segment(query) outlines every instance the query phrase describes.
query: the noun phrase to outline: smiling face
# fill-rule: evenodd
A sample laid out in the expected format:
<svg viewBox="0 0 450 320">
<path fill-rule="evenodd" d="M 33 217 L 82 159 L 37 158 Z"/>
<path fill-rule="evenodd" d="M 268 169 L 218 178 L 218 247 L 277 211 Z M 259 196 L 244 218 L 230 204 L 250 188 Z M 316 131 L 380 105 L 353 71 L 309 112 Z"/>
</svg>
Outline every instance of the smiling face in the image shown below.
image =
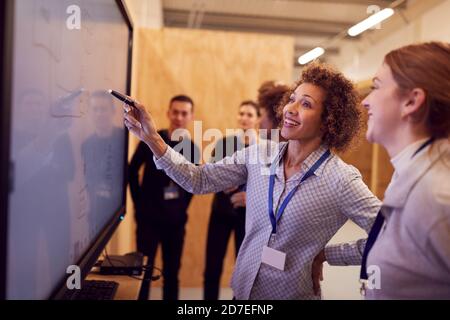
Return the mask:
<svg viewBox="0 0 450 320">
<path fill-rule="evenodd" d="M 283 120 L 281 134 L 286 140 L 309 140 L 317 138 L 322 138 L 322 126 L 321 117 L 323 109 L 323 103 L 325 99 L 325 93 L 323 89 L 315 85 L 308 83 L 303 83 L 297 87 L 295 91 L 291 95 L 288 102 L 283 109 Z"/>
<path fill-rule="evenodd" d="M 398 87 L 394 79 L 389 66 L 384 63 L 377 72 L 373 80 L 372 92 L 366 97 L 362 103 L 368 111 L 368 127 L 366 137 L 370 142 L 385 145 L 390 140 L 396 137 L 396 133 L 402 122 L 401 106 L 402 100 L 399 94 Z"/>
</svg>

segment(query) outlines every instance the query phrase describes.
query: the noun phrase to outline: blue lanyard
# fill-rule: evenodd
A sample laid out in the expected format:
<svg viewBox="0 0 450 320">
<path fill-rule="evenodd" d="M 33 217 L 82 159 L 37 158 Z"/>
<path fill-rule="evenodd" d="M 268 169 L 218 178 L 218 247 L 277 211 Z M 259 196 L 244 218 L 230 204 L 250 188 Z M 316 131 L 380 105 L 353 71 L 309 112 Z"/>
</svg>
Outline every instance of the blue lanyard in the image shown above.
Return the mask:
<svg viewBox="0 0 450 320">
<path fill-rule="evenodd" d="M 277 212 L 277 216 L 273 211 L 273 195 L 275 180 L 275 175 L 273 171 L 270 174 L 269 185 L 268 198 L 269 216 L 272 226 L 272 234 L 276 233 L 277 222 L 279 221 L 285 210 L 288 204 L 298 189 L 301 183 L 303 182 L 313 175 L 314 173 L 331 154 L 330 150 L 327 150 L 321 157 L 320 159 L 316 161 L 312 167 L 303 175 L 299 184 L 291 190 L 285 199 L 282 203 Z M 280 159 L 278 157 L 277 161 Z M 275 166 L 271 167 L 274 168 Z"/>
<path fill-rule="evenodd" d="M 433 143 L 435 139 L 433 138 L 435 137 L 432 137 L 429 139 L 420 146 L 415 152 L 411 158 L 415 158 L 413 157 L 415 156 L 426 147 L 432 143 Z"/>
</svg>

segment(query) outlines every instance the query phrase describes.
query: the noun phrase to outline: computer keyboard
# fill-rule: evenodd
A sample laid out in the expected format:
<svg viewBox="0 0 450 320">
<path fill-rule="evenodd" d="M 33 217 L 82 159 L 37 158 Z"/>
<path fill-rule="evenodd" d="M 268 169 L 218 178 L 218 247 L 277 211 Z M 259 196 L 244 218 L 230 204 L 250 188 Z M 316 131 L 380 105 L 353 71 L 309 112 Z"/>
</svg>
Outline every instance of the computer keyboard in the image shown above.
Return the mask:
<svg viewBox="0 0 450 320">
<path fill-rule="evenodd" d="M 119 285 L 118 283 L 113 281 L 93 280 L 87 280 L 83 282 L 82 287 L 73 298 L 75 300 L 113 300 Z"/>
</svg>

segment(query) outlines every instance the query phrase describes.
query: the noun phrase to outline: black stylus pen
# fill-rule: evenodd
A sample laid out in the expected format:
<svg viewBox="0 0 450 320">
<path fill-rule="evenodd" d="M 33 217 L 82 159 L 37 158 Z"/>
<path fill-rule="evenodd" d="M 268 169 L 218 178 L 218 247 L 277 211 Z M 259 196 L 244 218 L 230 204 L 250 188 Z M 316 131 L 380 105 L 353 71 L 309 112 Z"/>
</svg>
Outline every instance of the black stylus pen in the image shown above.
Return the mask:
<svg viewBox="0 0 450 320">
<path fill-rule="evenodd" d="M 114 90 L 111 90 L 111 89 L 107 91 L 116 98 L 128 105 L 134 107 L 136 107 L 135 101 L 120 93 Z"/>
</svg>

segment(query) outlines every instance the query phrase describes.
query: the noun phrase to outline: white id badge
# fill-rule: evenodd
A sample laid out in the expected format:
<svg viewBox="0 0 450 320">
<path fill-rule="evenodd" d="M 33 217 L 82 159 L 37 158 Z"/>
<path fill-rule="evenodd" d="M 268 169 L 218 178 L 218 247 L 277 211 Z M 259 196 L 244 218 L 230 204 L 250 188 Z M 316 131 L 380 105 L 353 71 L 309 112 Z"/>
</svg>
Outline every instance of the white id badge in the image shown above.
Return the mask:
<svg viewBox="0 0 450 320">
<path fill-rule="evenodd" d="M 286 253 L 276 250 L 267 246 L 263 246 L 262 257 L 262 262 L 282 271 L 284 271 L 285 264 L 286 258 Z"/>
<path fill-rule="evenodd" d="M 178 199 L 179 197 L 179 191 L 178 186 L 174 185 L 176 184 L 171 183 L 169 186 L 164 188 L 164 200 L 171 200 Z"/>
</svg>

